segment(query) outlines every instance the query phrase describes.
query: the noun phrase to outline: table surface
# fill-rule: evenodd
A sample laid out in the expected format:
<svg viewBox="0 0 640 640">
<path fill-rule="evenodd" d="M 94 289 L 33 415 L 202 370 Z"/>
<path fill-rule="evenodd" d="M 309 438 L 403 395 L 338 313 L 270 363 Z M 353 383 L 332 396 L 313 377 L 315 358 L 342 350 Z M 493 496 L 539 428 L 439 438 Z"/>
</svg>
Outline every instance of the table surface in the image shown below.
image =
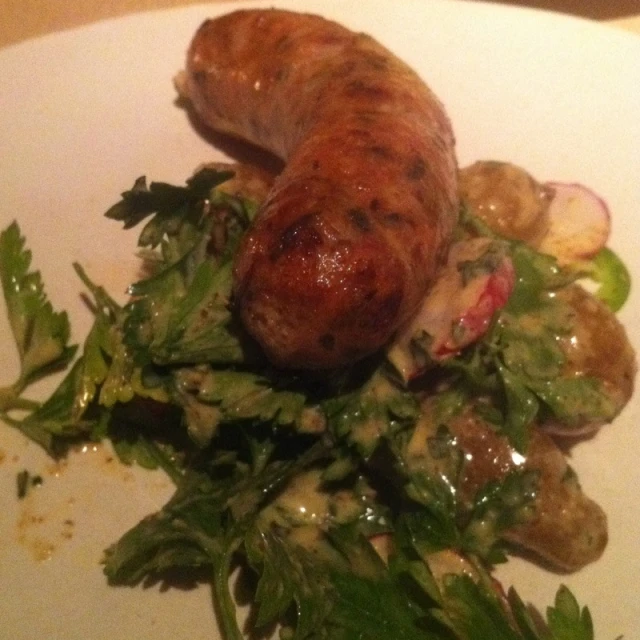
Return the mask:
<svg viewBox="0 0 640 640">
<path fill-rule="evenodd" d="M 47 0 L 0 0 L 0 47 L 33 37 L 128 13 L 193 4 L 198 0 Z M 620 27 L 640 34 L 640 0 L 498 0 L 500 3 L 533 7 L 578 15 L 586 18 L 609 22 Z M 226 0 L 213 0 L 221 3 Z"/>
</svg>

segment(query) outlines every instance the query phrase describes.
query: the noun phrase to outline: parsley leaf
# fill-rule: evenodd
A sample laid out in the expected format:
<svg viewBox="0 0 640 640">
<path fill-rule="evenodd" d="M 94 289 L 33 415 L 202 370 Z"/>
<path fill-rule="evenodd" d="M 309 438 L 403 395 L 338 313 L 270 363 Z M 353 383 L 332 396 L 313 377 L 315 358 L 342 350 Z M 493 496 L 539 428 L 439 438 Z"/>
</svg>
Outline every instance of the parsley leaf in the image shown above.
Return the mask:
<svg viewBox="0 0 640 640">
<path fill-rule="evenodd" d="M 25 246 L 25 240 L 15 220 L 0 235 L 0 279 L 7 308 L 11 328 L 20 359 L 20 373 L 13 385 L 0 389 L 0 411 L 4 413 L 17 408 L 34 408 L 33 403 L 23 401 L 20 397 L 25 388 L 52 371 L 66 367 L 72 359 L 76 350 L 76 346 L 68 346 L 70 327 L 66 312 L 56 312 L 47 298 L 39 271 L 30 271 L 32 254 Z"/>
<path fill-rule="evenodd" d="M 590 612 L 586 607 L 581 609 L 574 595 L 563 584 L 557 592 L 554 606 L 547 609 L 547 618 L 552 640 L 593 640 L 594 636 L 593 626 Z"/>
</svg>

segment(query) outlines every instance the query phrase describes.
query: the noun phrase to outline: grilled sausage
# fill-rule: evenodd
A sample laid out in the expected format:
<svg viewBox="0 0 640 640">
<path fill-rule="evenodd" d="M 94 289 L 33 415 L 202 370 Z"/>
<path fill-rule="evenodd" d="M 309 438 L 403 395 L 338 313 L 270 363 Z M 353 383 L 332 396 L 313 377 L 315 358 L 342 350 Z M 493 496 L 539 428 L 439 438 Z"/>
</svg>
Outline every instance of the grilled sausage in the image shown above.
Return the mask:
<svg viewBox="0 0 640 640">
<path fill-rule="evenodd" d="M 281 157 L 286 163 L 239 251 L 234 270 L 234 296 L 244 325 L 276 365 L 293 368 L 326 369 L 349 364 L 377 350 L 415 313 L 446 253 L 459 210 L 453 132 L 441 103 L 415 72 L 370 37 L 356 33 L 320 17 L 279 10 L 242 10 L 205 22 L 196 33 L 188 52 L 186 69 L 177 85 L 204 123 L 215 130 L 256 144 Z"/>
</svg>

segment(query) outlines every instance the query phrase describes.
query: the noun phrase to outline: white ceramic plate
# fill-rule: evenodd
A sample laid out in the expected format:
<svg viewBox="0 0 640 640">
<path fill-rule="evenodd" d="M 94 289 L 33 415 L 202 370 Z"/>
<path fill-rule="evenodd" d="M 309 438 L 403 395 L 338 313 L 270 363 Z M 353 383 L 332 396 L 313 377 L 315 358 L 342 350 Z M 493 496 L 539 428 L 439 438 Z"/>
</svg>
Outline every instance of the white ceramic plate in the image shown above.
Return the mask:
<svg viewBox="0 0 640 640">
<path fill-rule="evenodd" d="M 234 8 L 226 3 L 128 17 L 24 43 L 0 51 L 0 73 L 3 87 L 0 105 L 0 228 L 18 219 L 56 307 L 70 310 L 76 340 L 81 340 L 91 320 L 79 297 L 81 289 L 70 264 L 78 260 L 95 279 L 121 294 L 135 265 L 133 250 L 136 232 L 125 234 L 101 215 L 139 175 L 181 183 L 199 163 L 220 155 L 193 131 L 183 111 L 176 107 L 171 77 L 181 67 L 188 40 L 203 19 Z M 276 4 L 318 12 L 373 35 L 420 71 L 446 104 L 456 131 L 461 165 L 482 158 L 507 159 L 527 167 L 537 178 L 579 181 L 592 186 L 608 201 L 614 216 L 611 246 L 623 256 L 637 280 L 640 276 L 637 223 L 640 206 L 640 38 L 595 24 L 545 13 L 475 3 L 303 0 Z M 0 635 L 13 640 L 194 639 L 216 637 L 208 589 L 107 588 L 99 564 L 101 550 L 144 515 L 163 504 L 171 489 L 163 476 L 120 469 L 103 449 L 75 455 L 67 465 L 54 467 L 41 451 L 8 428 L 0 429 Z M 507 584 L 514 582 L 524 598 L 540 605 L 549 604 L 560 582 L 568 584 L 593 613 L 598 638 L 634 637 L 640 625 L 640 603 L 635 582 L 640 574 L 640 535 L 638 531 L 640 464 L 639 402 L 635 398 L 620 418 L 591 441 L 577 445 L 570 456 L 586 491 L 608 510 L 611 540 L 602 561 L 573 576 L 556 576 L 515 560 L 499 572 Z M 4 310 L 0 308 L 0 344 L 3 350 L 0 383 L 9 383 L 17 368 Z M 637 286 L 621 315 L 636 347 L 640 349 L 640 298 Z M 44 485 L 23 501 L 16 500 L 16 473 L 23 469 L 43 475 Z"/>
</svg>

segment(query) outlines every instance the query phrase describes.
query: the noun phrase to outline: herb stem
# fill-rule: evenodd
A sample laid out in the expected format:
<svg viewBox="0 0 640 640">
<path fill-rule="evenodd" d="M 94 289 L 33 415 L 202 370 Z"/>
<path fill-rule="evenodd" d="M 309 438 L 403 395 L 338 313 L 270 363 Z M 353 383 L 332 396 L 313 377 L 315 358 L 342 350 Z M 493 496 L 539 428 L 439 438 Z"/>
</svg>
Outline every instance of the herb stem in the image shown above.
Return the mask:
<svg viewBox="0 0 640 640">
<path fill-rule="evenodd" d="M 220 557 L 217 553 L 213 559 L 214 563 L 213 577 L 214 605 L 218 610 L 219 614 L 219 620 L 222 624 L 223 630 L 223 637 L 227 640 L 244 640 L 243 634 L 238 626 L 236 614 L 236 607 L 230 594 L 229 583 L 230 565 L 234 549 L 233 548 L 228 550 Z"/>
</svg>

